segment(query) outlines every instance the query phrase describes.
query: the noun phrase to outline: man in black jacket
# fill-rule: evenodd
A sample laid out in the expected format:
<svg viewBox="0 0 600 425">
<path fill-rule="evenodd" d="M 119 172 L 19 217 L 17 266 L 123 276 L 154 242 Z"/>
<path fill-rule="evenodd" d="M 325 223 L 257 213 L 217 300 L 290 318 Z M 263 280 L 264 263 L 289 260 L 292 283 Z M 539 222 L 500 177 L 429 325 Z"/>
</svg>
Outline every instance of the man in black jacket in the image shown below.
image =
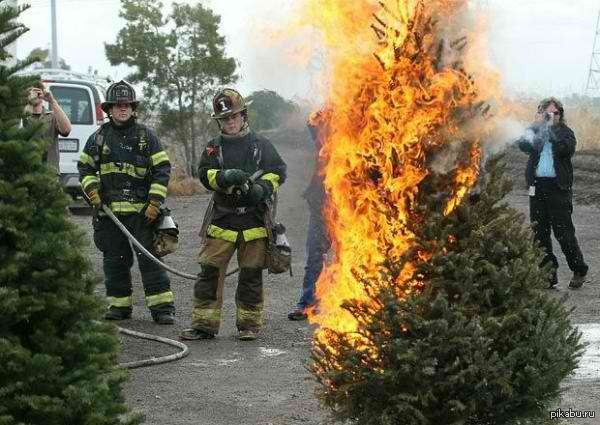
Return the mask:
<svg viewBox="0 0 600 425">
<path fill-rule="evenodd" d="M 529 155 L 526 171 L 526 177 L 530 198 L 530 216 L 536 239 L 547 253 L 542 264 L 552 263 L 553 267 L 549 288 L 553 288 L 558 284 L 557 275 L 558 261 L 552 250 L 551 230 L 557 239 L 566 258 L 569 268 L 574 272 L 568 288 L 579 289 L 585 281 L 588 269 L 577 241 L 571 215 L 573 210 L 572 197 L 573 171 L 571 159 L 575 152 L 576 140 L 574 133 L 565 123 L 564 108 L 560 101 L 552 97 L 542 101 L 538 107 L 536 122 L 528 129 L 529 137 L 524 137 L 518 141 L 519 148 Z"/>
<path fill-rule="evenodd" d="M 228 263 L 236 250 L 240 270 L 236 295 L 236 322 L 239 340 L 255 340 L 262 325 L 263 293 L 262 269 L 264 268 L 267 245 L 267 231 L 265 225 L 266 202 L 286 179 L 286 165 L 270 141 L 257 135 L 249 128 L 245 101 L 237 91 L 230 89 L 223 89 L 213 99 L 214 116 L 221 130 L 221 135 L 209 142 L 202 154 L 199 167 L 199 178 L 207 189 L 214 192 L 214 211 L 206 232 L 207 240 L 201 251 L 199 260 L 201 271 L 195 285 L 191 328 L 182 331 L 180 338 L 190 340 L 213 338 L 219 331 L 221 313 L 223 282 Z M 256 175 L 260 169 L 262 174 Z"/>
</svg>

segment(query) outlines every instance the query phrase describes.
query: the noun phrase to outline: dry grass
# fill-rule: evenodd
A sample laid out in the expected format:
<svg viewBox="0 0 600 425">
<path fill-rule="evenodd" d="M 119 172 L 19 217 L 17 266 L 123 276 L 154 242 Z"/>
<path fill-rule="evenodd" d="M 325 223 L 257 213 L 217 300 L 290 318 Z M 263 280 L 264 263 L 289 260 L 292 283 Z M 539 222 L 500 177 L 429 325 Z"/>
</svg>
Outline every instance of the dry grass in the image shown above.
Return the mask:
<svg viewBox="0 0 600 425">
<path fill-rule="evenodd" d="M 206 192 L 206 191 L 198 179 L 188 176 L 183 167 L 174 167 L 171 174 L 171 178 L 169 183 L 168 190 L 169 195 L 186 196 L 191 196 L 197 194 Z"/>
</svg>

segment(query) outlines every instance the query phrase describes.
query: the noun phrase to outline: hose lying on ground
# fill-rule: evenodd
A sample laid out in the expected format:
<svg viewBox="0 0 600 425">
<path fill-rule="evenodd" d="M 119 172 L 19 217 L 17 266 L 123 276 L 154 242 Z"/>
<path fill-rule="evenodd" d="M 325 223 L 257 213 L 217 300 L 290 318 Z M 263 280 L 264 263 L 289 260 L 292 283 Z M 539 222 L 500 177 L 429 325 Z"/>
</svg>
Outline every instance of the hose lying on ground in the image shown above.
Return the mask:
<svg viewBox="0 0 600 425">
<path fill-rule="evenodd" d="M 181 359 L 185 357 L 189 354 L 189 350 L 188 346 L 178 341 L 163 337 L 139 332 L 124 328 L 118 327 L 118 331 L 123 334 L 137 338 L 155 341 L 179 348 L 182 350 L 177 353 L 160 357 L 154 357 L 147 359 L 119 364 L 118 366 L 122 368 L 132 369 L 141 367 L 157 365 Z"/>
<path fill-rule="evenodd" d="M 161 261 L 151 253 L 138 241 L 135 238 L 106 205 L 102 205 L 102 209 L 114 223 L 136 247 L 148 258 L 164 269 L 176 275 L 191 280 L 197 280 L 197 276 L 179 271 Z M 226 276 L 232 275 L 238 272 L 240 268 L 237 268 L 232 271 L 227 273 Z"/>
</svg>

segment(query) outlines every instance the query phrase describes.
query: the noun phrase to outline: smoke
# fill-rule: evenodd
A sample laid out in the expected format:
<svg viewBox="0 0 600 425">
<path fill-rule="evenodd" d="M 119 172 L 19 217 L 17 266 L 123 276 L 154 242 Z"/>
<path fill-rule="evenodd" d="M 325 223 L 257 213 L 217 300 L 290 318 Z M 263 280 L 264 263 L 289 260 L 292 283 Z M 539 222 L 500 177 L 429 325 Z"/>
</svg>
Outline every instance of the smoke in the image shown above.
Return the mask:
<svg viewBox="0 0 600 425">
<path fill-rule="evenodd" d="M 515 144 L 516 141 L 523 138 L 532 143 L 534 136 L 533 130 L 529 129 L 529 123 L 526 123 L 513 118 L 505 118 L 497 118 L 493 129 L 488 139 L 483 142 L 483 145 L 487 155 L 492 155 L 498 153 L 506 149 Z"/>
</svg>

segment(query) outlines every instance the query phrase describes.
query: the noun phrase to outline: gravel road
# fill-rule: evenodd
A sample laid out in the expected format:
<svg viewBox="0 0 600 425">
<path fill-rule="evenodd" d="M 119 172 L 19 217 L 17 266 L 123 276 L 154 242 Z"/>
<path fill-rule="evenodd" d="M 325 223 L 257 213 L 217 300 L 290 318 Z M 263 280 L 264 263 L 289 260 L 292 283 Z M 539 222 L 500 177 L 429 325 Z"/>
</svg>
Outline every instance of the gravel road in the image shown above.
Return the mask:
<svg viewBox="0 0 600 425">
<path fill-rule="evenodd" d="M 306 323 L 287 321 L 286 314 L 298 299 L 303 274 L 304 248 L 308 211 L 300 196 L 310 176 L 312 165 L 312 155 L 307 132 L 269 135 L 289 166 L 289 179 L 281 190 L 279 216 L 288 229 L 288 236 L 294 249 L 294 275 L 266 276 L 265 326 L 260 338 L 253 342 L 240 342 L 235 337 L 234 302 L 236 275 L 226 279 L 222 331 L 215 340 L 190 342 L 191 354 L 183 360 L 164 365 L 133 370 L 126 388 L 126 396 L 132 408 L 146 412 L 148 425 L 165 425 L 314 424 L 325 424 L 327 413 L 320 408 L 314 395 L 315 383 L 306 369 L 312 330 Z M 574 217 L 580 242 L 590 268 L 590 282 L 577 292 L 565 290 L 570 276 L 563 257 L 559 275 L 562 287 L 555 296 L 567 295 L 566 304 L 576 306 L 572 322 L 579 324 L 592 324 L 600 321 L 599 249 L 600 233 L 597 207 L 600 178 L 597 154 L 581 155 L 575 163 L 581 165 L 576 174 L 576 204 Z M 199 248 L 198 233 L 208 195 L 170 198 L 168 203 L 180 227 L 180 250 L 167 258 L 168 263 L 183 271 L 194 274 L 199 270 L 196 260 Z M 154 325 L 145 306 L 138 272 L 134 269 L 135 301 L 133 319 L 122 323 L 123 327 L 176 339 L 180 329 L 189 325 L 193 282 L 174 276 L 172 284 L 176 299 L 178 324 L 170 327 Z M 565 394 L 557 406 L 563 409 L 596 410 L 597 419 L 568 422 L 584 425 L 598 424 L 600 415 L 600 331 L 596 345 L 589 348 L 588 373 L 580 373 L 565 383 Z M 168 347 L 123 336 L 121 357 L 124 362 L 174 352 Z M 521 188 L 525 157 L 513 152 L 510 156 L 511 172 L 519 184 L 509 198 L 510 204 L 527 213 L 527 196 Z M 88 251 L 96 270 L 101 274 L 101 256 L 90 244 Z M 74 216 L 73 220 L 91 236 L 90 217 Z M 101 283 L 97 290 L 102 294 L 104 290 Z"/>
</svg>

